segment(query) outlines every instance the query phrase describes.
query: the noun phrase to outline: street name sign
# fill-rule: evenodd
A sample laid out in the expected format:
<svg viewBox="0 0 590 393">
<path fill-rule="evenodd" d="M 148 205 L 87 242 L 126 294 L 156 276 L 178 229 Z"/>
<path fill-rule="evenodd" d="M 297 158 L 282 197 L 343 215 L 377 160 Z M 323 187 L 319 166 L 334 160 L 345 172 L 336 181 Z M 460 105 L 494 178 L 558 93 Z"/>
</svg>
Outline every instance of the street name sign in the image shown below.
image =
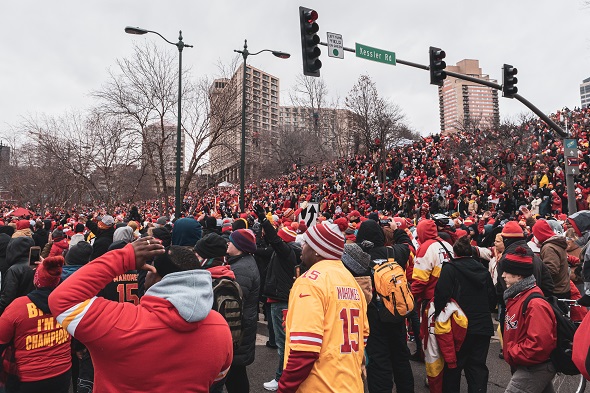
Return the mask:
<svg viewBox="0 0 590 393">
<path fill-rule="evenodd" d="M 363 44 L 355 43 L 355 48 L 356 56 L 361 58 L 378 62 L 392 65 L 396 65 L 396 61 L 395 52 L 392 52 L 381 49 L 371 47 Z"/>
<path fill-rule="evenodd" d="M 328 32 L 327 34 L 328 56 L 331 57 L 343 59 L 344 58 L 343 41 L 341 34 L 332 33 Z"/>
</svg>

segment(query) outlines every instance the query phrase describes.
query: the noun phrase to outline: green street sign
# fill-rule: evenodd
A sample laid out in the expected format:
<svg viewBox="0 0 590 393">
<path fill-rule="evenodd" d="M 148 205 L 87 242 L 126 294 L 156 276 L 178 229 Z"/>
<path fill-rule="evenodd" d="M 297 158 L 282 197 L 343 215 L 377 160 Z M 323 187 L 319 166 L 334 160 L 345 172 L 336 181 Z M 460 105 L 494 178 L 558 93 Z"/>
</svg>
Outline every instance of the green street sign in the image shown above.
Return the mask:
<svg viewBox="0 0 590 393">
<path fill-rule="evenodd" d="M 391 52 L 357 43 L 355 43 L 356 56 L 361 58 L 378 62 L 387 64 L 396 65 L 396 61 L 395 52 Z"/>
</svg>

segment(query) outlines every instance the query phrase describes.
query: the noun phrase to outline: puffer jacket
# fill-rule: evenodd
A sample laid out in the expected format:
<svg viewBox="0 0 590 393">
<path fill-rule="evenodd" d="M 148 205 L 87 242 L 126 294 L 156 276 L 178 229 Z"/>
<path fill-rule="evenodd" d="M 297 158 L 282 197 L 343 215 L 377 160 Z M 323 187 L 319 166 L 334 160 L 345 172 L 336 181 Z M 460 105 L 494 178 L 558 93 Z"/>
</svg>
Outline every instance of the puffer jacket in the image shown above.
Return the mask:
<svg viewBox="0 0 590 393">
<path fill-rule="evenodd" d="M 34 271 L 29 265 L 29 249 L 35 245 L 34 239 L 25 236 L 12 239 L 8 244 L 6 254 L 6 262 L 9 266 L 0 297 L 0 314 L 2 314 L 7 306 L 18 297 L 26 295 L 35 289 L 33 282 Z"/>
<path fill-rule="evenodd" d="M 240 366 L 246 366 L 253 363 L 255 356 L 255 350 L 258 315 L 258 304 L 260 285 L 260 277 L 257 265 L 253 256 L 248 254 L 243 254 L 238 256 L 229 257 L 228 262 L 235 275 L 237 281 L 241 288 L 243 296 L 242 341 L 240 346 L 235 350 L 232 364 Z"/>
<path fill-rule="evenodd" d="M 2 282 L 2 286 L 0 288 L 3 288 L 3 284 L 5 280 L 6 273 L 9 267 L 6 261 L 6 257 L 7 247 L 12 237 L 4 233 L 0 233 L 0 277 Z"/>
</svg>

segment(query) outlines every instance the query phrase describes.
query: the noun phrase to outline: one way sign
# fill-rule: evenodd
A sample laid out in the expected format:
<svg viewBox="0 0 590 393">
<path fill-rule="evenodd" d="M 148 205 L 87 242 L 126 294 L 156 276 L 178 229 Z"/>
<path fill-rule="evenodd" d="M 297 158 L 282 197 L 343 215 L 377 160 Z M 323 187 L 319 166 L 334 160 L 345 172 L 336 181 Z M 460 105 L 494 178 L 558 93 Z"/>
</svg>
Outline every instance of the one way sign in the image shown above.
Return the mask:
<svg viewBox="0 0 590 393">
<path fill-rule="evenodd" d="M 300 220 L 303 220 L 306 224 L 309 229 L 312 226 L 316 225 L 316 221 L 318 216 L 319 210 L 319 204 L 315 203 L 306 203 L 304 202 L 301 206 Z"/>
</svg>

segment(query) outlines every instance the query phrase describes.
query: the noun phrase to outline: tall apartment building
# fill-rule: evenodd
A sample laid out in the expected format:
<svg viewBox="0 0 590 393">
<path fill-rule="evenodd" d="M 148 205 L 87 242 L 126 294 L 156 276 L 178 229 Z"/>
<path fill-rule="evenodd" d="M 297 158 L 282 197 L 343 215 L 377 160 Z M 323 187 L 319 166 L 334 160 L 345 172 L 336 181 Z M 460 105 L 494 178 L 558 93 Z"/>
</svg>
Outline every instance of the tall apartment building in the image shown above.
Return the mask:
<svg viewBox="0 0 590 393">
<path fill-rule="evenodd" d="M 142 145 L 142 155 L 143 165 L 146 165 L 148 176 L 152 176 L 152 169 L 149 160 L 153 160 L 157 171 L 160 166 L 160 164 L 157 152 L 161 149 L 163 153 L 164 172 L 167 185 L 170 190 L 174 190 L 175 184 L 176 169 L 177 125 L 165 125 L 163 129 L 157 124 L 153 124 L 146 127 L 146 137 L 147 141 Z M 185 169 L 185 139 L 184 132 L 181 136 L 181 177 Z M 153 181 L 149 184 L 154 184 Z"/>
<path fill-rule="evenodd" d="M 439 101 L 441 133 L 455 132 L 466 129 L 475 128 L 481 129 L 499 126 L 499 120 L 498 91 L 492 88 L 448 76 L 445 80 L 443 86 L 439 87 Z M 470 59 L 465 59 L 452 66 L 447 66 L 446 70 L 494 82 L 488 75 L 482 73 L 478 60 Z"/>
<path fill-rule="evenodd" d="M 246 178 L 251 178 L 260 166 L 271 160 L 279 135 L 279 78 L 253 67 L 246 65 Z M 224 134 L 222 145 L 212 148 L 210 152 L 210 162 L 211 172 L 216 179 L 234 182 L 239 180 L 240 153 L 241 143 L 241 129 L 238 128 Z M 223 94 L 229 86 L 238 86 L 240 92 L 242 91 L 243 63 L 230 80 L 226 79 L 216 79 L 211 87 L 211 95 Z M 242 95 L 240 93 L 236 103 L 241 109 L 242 103 Z"/>
<path fill-rule="evenodd" d="M 590 78 L 588 78 L 583 80 L 583 82 L 580 86 L 580 90 L 581 106 L 582 108 L 586 108 L 590 107 Z"/>
</svg>

